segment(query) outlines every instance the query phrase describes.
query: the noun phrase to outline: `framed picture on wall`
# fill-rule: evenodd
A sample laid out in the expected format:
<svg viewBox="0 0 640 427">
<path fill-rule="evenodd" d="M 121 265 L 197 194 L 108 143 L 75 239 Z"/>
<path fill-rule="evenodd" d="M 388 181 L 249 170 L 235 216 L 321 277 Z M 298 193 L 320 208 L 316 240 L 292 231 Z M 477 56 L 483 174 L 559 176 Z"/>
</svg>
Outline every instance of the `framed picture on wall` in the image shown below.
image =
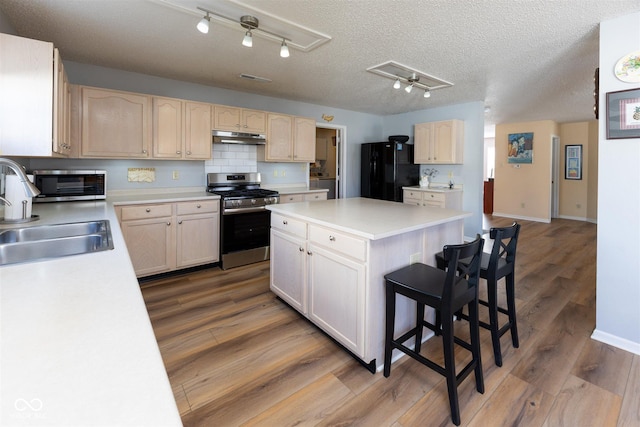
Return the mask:
<svg viewBox="0 0 640 427">
<path fill-rule="evenodd" d="M 607 139 L 640 138 L 640 88 L 614 92 L 610 92 L 606 94 L 607 113 Z"/>
<path fill-rule="evenodd" d="M 567 145 L 565 148 L 565 179 L 570 180 L 582 180 L 582 145 Z"/>
<path fill-rule="evenodd" d="M 517 133 L 508 135 L 508 164 L 531 164 L 533 159 L 533 133 Z"/>
</svg>

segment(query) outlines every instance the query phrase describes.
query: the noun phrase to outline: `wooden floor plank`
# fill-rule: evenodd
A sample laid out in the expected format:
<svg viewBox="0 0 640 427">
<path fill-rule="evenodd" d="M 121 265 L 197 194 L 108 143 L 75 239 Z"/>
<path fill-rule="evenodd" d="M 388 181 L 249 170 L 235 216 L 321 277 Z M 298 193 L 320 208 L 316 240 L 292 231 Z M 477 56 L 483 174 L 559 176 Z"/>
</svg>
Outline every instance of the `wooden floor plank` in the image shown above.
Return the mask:
<svg viewBox="0 0 640 427">
<path fill-rule="evenodd" d="M 629 427 L 640 426 L 640 355 L 634 355 L 630 371 L 630 374 L 626 383 L 626 388 L 624 394 L 622 406 L 617 425 L 619 427 Z"/>
<path fill-rule="evenodd" d="M 604 343 L 588 339 L 583 350 L 573 368 L 571 374 L 588 382 L 620 396 L 624 395 L 627 381 L 630 377 L 631 369 L 633 358 L 632 354 Z M 640 407 L 640 399 L 638 403 Z"/>
</svg>

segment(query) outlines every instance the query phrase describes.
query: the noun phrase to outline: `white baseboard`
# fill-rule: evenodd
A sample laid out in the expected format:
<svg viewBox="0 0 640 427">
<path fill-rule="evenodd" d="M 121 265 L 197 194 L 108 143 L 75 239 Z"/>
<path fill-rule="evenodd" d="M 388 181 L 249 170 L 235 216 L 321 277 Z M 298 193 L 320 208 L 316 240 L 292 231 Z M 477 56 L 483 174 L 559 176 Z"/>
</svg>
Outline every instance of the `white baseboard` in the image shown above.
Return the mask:
<svg viewBox="0 0 640 427">
<path fill-rule="evenodd" d="M 492 216 L 497 216 L 502 217 L 526 220 L 537 222 L 550 223 L 550 219 L 546 218 L 528 217 L 524 216 L 520 216 L 503 213 L 497 212 L 493 212 Z"/>
<path fill-rule="evenodd" d="M 621 349 L 635 354 L 640 355 L 640 342 L 635 342 L 604 332 L 595 329 L 591 336 L 592 339 L 608 344 Z"/>
<path fill-rule="evenodd" d="M 587 218 L 585 217 L 578 217 L 563 215 L 559 215 L 558 218 L 563 219 L 573 220 L 585 222 L 587 221 Z"/>
</svg>

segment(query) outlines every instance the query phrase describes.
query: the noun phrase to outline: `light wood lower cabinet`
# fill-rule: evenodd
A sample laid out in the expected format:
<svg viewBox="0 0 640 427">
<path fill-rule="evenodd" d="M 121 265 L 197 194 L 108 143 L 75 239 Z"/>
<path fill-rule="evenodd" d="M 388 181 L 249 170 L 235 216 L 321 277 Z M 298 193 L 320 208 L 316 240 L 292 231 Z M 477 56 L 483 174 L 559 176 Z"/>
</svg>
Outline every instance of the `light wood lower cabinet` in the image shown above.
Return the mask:
<svg viewBox="0 0 640 427">
<path fill-rule="evenodd" d="M 351 235 L 272 213 L 271 220 L 271 278 L 270 289 L 284 300 L 352 352 L 361 358 L 365 358 L 365 327 L 366 253 L 367 244 L 365 240 Z"/>
<path fill-rule="evenodd" d="M 295 193 L 281 194 L 280 197 L 279 203 L 293 203 L 305 201 L 314 201 L 327 200 L 327 192 L 305 192 L 301 193 Z"/>
<path fill-rule="evenodd" d="M 219 200 L 196 200 L 182 202 L 117 206 L 116 209 L 129 254 L 137 276 L 141 277 L 193 266 L 211 263 L 219 261 Z"/>
<path fill-rule="evenodd" d="M 426 206 L 450 209 L 458 210 L 462 210 L 462 191 L 433 191 L 417 189 L 410 189 L 412 190 L 403 189 L 403 203 L 408 204 L 412 204 L 420 206 Z"/>
</svg>

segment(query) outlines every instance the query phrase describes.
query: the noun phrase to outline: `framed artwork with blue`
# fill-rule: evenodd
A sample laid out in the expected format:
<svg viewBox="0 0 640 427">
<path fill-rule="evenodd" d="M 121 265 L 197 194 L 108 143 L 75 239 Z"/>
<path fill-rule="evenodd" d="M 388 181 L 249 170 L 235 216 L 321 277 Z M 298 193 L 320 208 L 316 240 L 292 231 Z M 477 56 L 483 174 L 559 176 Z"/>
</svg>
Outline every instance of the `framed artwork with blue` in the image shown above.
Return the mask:
<svg viewBox="0 0 640 427">
<path fill-rule="evenodd" d="M 517 133 L 508 135 L 508 164 L 531 164 L 533 159 L 533 132 L 528 133 Z"/>
</svg>

